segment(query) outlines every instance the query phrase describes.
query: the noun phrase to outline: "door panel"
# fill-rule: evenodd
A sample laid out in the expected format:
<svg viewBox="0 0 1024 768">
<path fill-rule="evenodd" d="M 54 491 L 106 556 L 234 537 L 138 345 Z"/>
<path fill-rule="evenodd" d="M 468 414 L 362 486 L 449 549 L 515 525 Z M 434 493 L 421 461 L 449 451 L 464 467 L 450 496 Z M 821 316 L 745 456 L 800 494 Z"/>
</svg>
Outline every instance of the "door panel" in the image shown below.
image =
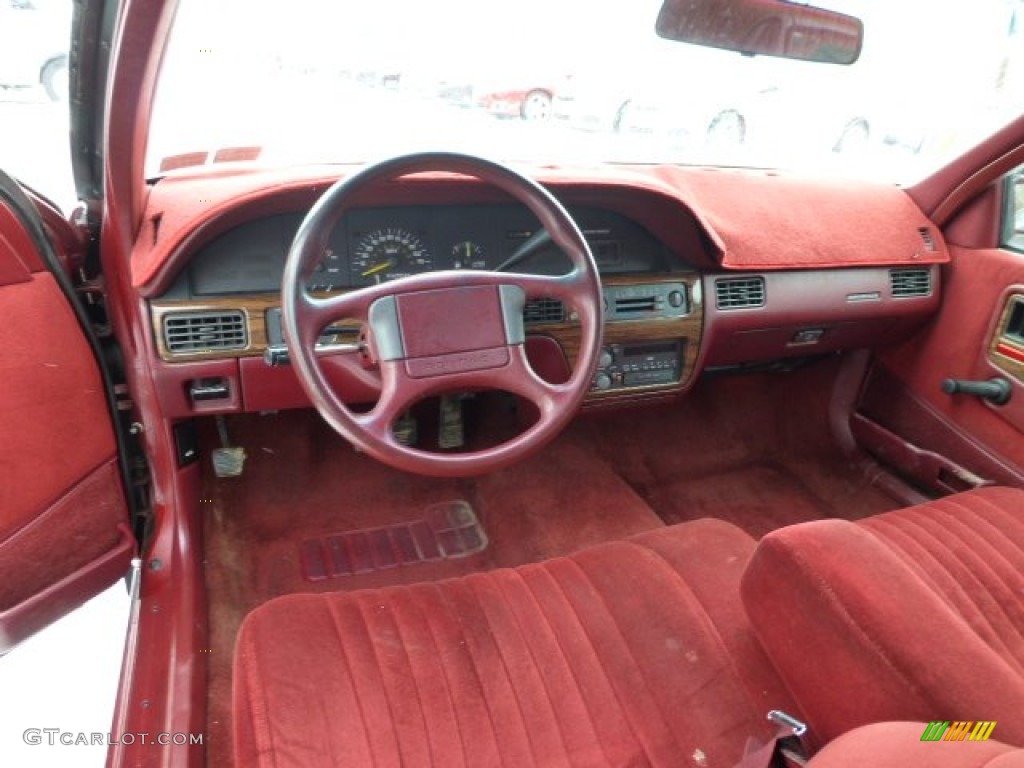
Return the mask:
<svg viewBox="0 0 1024 768">
<path fill-rule="evenodd" d="M 1024 474 L 1024 379 L 1008 375 L 994 362 L 993 349 L 1012 287 L 1024 285 L 1024 255 L 1005 249 L 973 249 L 951 246 L 952 263 L 947 266 L 943 281 L 942 305 L 938 317 L 928 328 L 909 341 L 879 357 L 882 374 L 874 377 L 876 390 L 868 390 L 864 404 L 869 416 L 921 447 L 949 457 L 985 478 L 1004 482 Z M 1013 387 L 1010 403 L 999 407 L 974 396 L 945 394 L 940 387 L 945 378 L 985 380 L 997 375 L 1007 378 Z"/>
<path fill-rule="evenodd" d="M 0 176 L 0 467 L 0 631 L 0 653 L 112 583 L 127 571 L 134 548 L 106 389 L 91 346 L 56 276 L 42 265 L 56 262 L 29 199 L 5 177 Z"/>
</svg>

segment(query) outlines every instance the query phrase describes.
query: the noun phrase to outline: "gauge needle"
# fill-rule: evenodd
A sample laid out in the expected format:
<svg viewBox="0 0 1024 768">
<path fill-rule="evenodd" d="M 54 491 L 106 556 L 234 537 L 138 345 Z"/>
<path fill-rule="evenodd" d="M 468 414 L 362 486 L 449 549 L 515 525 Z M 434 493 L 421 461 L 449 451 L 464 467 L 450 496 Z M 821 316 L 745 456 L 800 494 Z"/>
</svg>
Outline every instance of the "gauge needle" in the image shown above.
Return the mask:
<svg viewBox="0 0 1024 768">
<path fill-rule="evenodd" d="M 392 261 L 388 260 L 369 269 L 360 274 L 363 277 L 368 277 L 385 271 L 392 266 Z"/>
</svg>

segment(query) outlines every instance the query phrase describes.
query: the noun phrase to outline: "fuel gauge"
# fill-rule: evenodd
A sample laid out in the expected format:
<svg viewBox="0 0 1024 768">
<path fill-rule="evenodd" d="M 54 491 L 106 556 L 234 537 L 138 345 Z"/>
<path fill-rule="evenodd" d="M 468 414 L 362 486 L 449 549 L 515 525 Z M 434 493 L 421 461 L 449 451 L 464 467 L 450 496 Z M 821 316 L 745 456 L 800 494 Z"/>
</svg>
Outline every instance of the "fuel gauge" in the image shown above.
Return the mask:
<svg viewBox="0 0 1024 768">
<path fill-rule="evenodd" d="M 456 244 L 451 251 L 453 261 L 452 264 L 453 269 L 468 269 L 483 270 L 487 269 L 486 258 L 482 248 L 479 244 L 467 240 Z"/>
<path fill-rule="evenodd" d="M 346 285 L 346 276 L 343 269 L 343 264 L 340 254 L 327 248 L 320 262 L 316 264 L 307 284 L 310 290 L 314 292 L 323 291 L 336 291 Z"/>
</svg>

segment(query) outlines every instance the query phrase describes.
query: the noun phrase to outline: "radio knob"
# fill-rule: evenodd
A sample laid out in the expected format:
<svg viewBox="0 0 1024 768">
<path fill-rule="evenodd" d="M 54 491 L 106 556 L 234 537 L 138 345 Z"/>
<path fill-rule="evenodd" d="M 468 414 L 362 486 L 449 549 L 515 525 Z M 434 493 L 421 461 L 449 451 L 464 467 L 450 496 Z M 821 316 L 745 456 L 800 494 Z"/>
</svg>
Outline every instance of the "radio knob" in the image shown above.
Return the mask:
<svg viewBox="0 0 1024 768">
<path fill-rule="evenodd" d="M 599 368 L 606 368 L 612 365 L 614 358 L 611 350 L 607 348 L 603 348 L 600 353 L 598 365 Z"/>
<path fill-rule="evenodd" d="M 594 381 L 594 385 L 597 390 L 606 390 L 611 388 L 612 382 L 610 375 L 602 371 L 597 374 Z"/>
</svg>

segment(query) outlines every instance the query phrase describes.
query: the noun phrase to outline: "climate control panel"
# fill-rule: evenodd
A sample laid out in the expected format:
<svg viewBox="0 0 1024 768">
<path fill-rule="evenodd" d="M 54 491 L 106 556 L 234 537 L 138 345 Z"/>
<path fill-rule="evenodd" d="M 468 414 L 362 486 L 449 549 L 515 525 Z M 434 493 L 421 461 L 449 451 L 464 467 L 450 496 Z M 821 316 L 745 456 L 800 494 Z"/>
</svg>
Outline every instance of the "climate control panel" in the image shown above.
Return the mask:
<svg viewBox="0 0 1024 768">
<path fill-rule="evenodd" d="M 599 360 L 598 368 L 592 383 L 591 390 L 597 392 L 676 384 L 680 381 L 685 340 L 668 340 L 648 343 L 613 344 L 603 347 Z"/>
</svg>

